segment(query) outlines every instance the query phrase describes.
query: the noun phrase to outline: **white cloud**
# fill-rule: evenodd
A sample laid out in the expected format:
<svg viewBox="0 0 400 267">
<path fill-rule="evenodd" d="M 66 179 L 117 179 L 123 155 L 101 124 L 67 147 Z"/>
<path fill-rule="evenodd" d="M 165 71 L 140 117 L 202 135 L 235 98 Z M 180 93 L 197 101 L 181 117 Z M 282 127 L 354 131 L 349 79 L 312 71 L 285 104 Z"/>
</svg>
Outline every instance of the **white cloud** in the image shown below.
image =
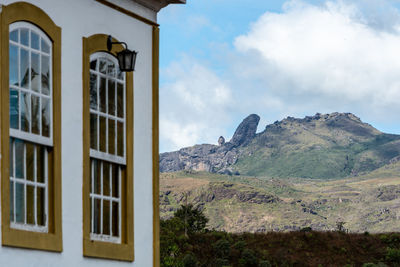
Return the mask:
<svg viewBox="0 0 400 267">
<path fill-rule="evenodd" d="M 216 143 L 219 136 L 225 132 L 226 122 L 229 122 L 229 107 L 232 106 L 233 101 L 230 87 L 207 67 L 195 61 L 191 58 L 185 58 L 180 61 L 171 64 L 168 69 L 162 70 L 168 81 L 161 87 L 160 94 L 162 100 L 160 104 L 160 125 L 161 135 L 162 151 L 175 150 L 187 146 L 191 146 L 199 142 Z"/>
<path fill-rule="evenodd" d="M 249 65 L 246 74 L 248 79 L 262 78 L 268 87 L 267 95 L 279 96 L 283 102 L 288 102 L 290 97 L 297 96 L 299 100 L 306 98 L 323 103 L 341 99 L 341 104 L 356 105 L 361 109 L 372 106 L 377 110 L 381 109 L 394 108 L 400 105 L 400 32 L 392 30 L 400 28 L 399 20 L 392 20 L 391 28 L 386 22 L 385 29 L 377 27 L 377 23 L 372 24 L 357 5 L 342 1 L 334 2 L 327 2 L 321 6 L 314 6 L 301 1 L 290 1 L 285 6 L 283 13 L 265 13 L 251 26 L 251 30 L 246 34 L 236 38 L 235 47 L 243 56 L 252 57 L 257 56 L 263 58 L 257 62 L 264 67 Z M 298 103 L 299 107 L 304 107 L 303 103 Z M 380 20 L 375 16 L 375 22 Z"/>
</svg>

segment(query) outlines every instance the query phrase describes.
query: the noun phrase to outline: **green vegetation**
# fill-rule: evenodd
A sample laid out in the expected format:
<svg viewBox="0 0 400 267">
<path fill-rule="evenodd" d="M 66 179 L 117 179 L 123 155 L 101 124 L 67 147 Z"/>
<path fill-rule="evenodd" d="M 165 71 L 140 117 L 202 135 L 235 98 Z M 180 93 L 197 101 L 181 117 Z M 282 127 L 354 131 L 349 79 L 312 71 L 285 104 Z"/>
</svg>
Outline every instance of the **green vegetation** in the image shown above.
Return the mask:
<svg viewBox="0 0 400 267">
<path fill-rule="evenodd" d="M 221 231 L 208 230 L 204 228 L 195 227 L 185 236 L 185 225 L 201 225 L 207 220 L 202 211 L 189 205 L 180 208 L 176 213 L 180 215 L 161 221 L 161 267 L 221 267 L 225 266 L 238 267 L 301 266 L 361 266 L 365 267 L 378 266 L 400 266 L 400 234 L 391 233 L 374 235 L 370 234 L 349 234 L 337 231 L 320 232 L 310 231 L 298 231 L 287 233 L 272 232 L 268 233 L 248 233 L 234 234 Z M 186 213 L 186 218 L 181 216 Z"/>
<path fill-rule="evenodd" d="M 274 142 L 269 139 L 269 146 L 273 148 L 266 148 L 263 142 L 262 136 L 256 138 L 250 146 L 242 149 L 253 152 L 243 153 L 243 155 L 234 166 L 235 170 L 245 175 L 261 177 L 264 176 L 284 178 L 290 177 L 323 179 L 342 178 L 350 176 L 354 174 L 368 173 L 381 167 L 388 163 L 389 160 L 399 155 L 399 141 L 400 137 L 396 135 L 382 134 L 370 139 L 366 141 L 338 145 L 337 142 L 332 142 L 331 138 L 323 137 L 326 141 L 321 143 L 321 140 L 314 137 L 312 133 L 307 133 L 310 137 L 300 145 L 290 140 L 295 137 L 291 136 L 286 137 L 289 141 L 282 141 L 283 137 Z"/>
</svg>

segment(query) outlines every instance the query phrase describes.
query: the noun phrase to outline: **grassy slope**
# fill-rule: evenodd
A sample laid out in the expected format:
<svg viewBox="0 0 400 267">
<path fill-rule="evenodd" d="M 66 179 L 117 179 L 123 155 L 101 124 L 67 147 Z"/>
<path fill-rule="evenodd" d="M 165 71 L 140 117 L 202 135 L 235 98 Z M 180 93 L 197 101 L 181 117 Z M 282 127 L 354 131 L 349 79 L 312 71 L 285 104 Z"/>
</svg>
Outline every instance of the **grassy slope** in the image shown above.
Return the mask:
<svg viewBox="0 0 400 267">
<path fill-rule="evenodd" d="M 400 194 L 396 194 L 393 190 L 400 189 L 400 162 L 396 162 L 361 177 L 335 180 L 322 180 L 293 178 L 283 180 L 264 177 L 259 178 L 240 176 L 229 176 L 206 173 L 188 173 L 184 172 L 161 174 L 161 216 L 165 218 L 172 215 L 174 210 L 185 200 L 185 195 L 188 194 L 188 201 L 206 208 L 205 213 L 210 219 L 210 228 L 235 232 L 249 231 L 254 232 L 277 230 L 293 230 L 309 226 L 319 230 L 330 230 L 335 229 L 337 220 L 346 222 L 345 227 L 351 231 L 358 232 L 368 231 L 373 232 L 400 231 Z M 280 200 L 269 203 L 258 203 L 256 198 L 250 198 L 245 201 L 241 200 L 239 196 L 253 196 L 258 194 L 272 196 Z M 218 197 L 223 192 L 226 197 Z M 377 198 L 381 194 L 381 199 Z"/>
</svg>

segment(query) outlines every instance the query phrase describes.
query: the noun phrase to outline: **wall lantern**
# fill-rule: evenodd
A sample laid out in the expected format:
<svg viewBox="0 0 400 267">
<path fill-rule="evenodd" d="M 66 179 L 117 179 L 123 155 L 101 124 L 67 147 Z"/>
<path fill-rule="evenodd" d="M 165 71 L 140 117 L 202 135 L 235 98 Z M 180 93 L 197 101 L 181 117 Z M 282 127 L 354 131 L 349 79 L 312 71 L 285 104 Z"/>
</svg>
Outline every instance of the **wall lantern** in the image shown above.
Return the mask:
<svg viewBox="0 0 400 267">
<path fill-rule="evenodd" d="M 112 37 L 113 36 L 109 35 L 107 41 L 107 47 L 108 51 L 111 51 L 113 43 L 114 44 L 123 44 L 125 47 L 125 49 L 119 52 L 117 52 L 117 60 L 118 58 L 119 67 L 122 72 L 128 72 L 133 71 L 135 70 L 135 66 L 136 58 L 138 52 L 129 50 L 127 44 L 124 42 L 112 42 Z"/>
</svg>

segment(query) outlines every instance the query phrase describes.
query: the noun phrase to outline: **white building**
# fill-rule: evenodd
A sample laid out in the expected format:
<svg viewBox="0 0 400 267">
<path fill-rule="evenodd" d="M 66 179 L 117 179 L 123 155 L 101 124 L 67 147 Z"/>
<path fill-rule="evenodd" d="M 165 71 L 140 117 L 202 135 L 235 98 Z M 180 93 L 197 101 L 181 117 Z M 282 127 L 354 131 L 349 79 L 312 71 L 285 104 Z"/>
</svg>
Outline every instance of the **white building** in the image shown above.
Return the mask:
<svg viewBox="0 0 400 267">
<path fill-rule="evenodd" d="M 0 266 L 159 266 L 158 168 L 158 70 L 159 30 L 157 22 L 157 11 L 171 3 L 184 3 L 186 0 L 27 0 L 23 2 L 12 0 L 0 0 L 0 39 L 1 61 L 0 65 L 1 227 Z M 134 72 L 121 72 L 116 55 L 125 49 L 125 45 L 116 42 L 123 42 L 138 53 Z M 111 50 L 106 46 L 109 34 L 113 37 Z"/>
</svg>

